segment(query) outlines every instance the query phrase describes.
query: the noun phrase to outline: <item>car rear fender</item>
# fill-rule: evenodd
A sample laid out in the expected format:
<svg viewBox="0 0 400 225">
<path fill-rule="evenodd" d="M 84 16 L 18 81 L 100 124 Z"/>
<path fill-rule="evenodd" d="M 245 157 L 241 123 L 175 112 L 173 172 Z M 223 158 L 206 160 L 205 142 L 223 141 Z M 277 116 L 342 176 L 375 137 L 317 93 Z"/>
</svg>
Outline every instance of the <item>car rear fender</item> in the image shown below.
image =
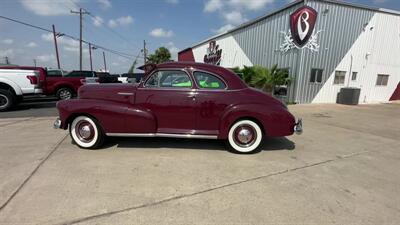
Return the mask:
<svg viewBox="0 0 400 225">
<path fill-rule="evenodd" d="M 285 109 L 279 105 L 271 104 L 255 104 L 245 104 L 235 105 L 228 108 L 223 115 L 221 119 L 219 133 L 219 139 L 226 139 L 230 128 L 235 122 L 241 119 L 248 119 L 252 120 L 260 125 L 265 135 L 274 137 L 277 136 L 282 136 L 291 135 L 293 132 L 294 121 L 294 117 Z"/>
<path fill-rule="evenodd" d="M 14 82 L 8 79 L 2 78 L 0 76 L 0 84 L 2 83 L 6 85 L 7 85 L 13 89 L 16 95 L 23 95 L 22 89 Z"/>
</svg>

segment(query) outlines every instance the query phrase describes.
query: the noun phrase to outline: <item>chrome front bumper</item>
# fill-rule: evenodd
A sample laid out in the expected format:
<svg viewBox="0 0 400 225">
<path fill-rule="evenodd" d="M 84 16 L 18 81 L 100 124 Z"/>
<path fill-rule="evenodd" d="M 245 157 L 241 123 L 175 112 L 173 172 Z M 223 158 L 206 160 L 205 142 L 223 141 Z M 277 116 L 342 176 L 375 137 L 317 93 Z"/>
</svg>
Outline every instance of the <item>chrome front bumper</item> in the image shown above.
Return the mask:
<svg viewBox="0 0 400 225">
<path fill-rule="evenodd" d="M 302 121 L 301 117 L 296 123 L 294 127 L 294 132 L 299 135 L 302 134 L 303 130 Z"/>
<path fill-rule="evenodd" d="M 61 123 L 62 123 L 60 119 L 58 118 L 57 118 L 54 123 L 53 126 L 54 129 L 60 129 L 61 127 Z"/>
</svg>

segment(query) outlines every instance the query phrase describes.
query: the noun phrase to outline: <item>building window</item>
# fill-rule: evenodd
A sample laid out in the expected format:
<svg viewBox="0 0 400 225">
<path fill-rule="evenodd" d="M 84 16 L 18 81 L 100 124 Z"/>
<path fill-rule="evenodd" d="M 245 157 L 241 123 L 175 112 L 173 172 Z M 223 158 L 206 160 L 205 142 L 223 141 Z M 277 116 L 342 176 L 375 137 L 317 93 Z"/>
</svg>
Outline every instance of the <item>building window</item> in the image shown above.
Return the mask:
<svg viewBox="0 0 400 225">
<path fill-rule="evenodd" d="M 358 72 L 352 72 L 352 76 L 351 79 L 352 81 L 356 81 L 357 80 L 357 76 Z"/>
<path fill-rule="evenodd" d="M 323 70 L 321 69 L 311 69 L 310 82 L 313 83 L 321 83 L 322 81 L 322 76 Z"/>
<path fill-rule="evenodd" d="M 345 80 L 346 71 L 335 71 L 334 84 L 341 85 L 343 85 Z"/>
<path fill-rule="evenodd" d="M 376 85 L 379 86 L 387 86 L 389 75 L 382 74 L 378 74 L 377 77 Z"/>
</svg>

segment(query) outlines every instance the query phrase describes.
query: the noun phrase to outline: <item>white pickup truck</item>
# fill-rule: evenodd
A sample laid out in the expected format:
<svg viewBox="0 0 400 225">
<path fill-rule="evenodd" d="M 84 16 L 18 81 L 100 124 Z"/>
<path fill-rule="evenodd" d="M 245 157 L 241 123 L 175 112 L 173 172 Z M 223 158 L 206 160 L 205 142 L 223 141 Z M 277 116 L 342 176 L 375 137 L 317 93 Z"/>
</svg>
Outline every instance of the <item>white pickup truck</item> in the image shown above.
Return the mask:
<svg viewBox="0 0 400 225">
<path fill-rule="evenodd" d="M 5 111 L 9 109 L 20 102 L 23 98 L 23 96 L 28 95 L 40 94 L 42 91 L 39 84 L 39 75 L 37 71 L 31 70 L 7 69 L 0 69 L 0 112 Z"/>
</svg>

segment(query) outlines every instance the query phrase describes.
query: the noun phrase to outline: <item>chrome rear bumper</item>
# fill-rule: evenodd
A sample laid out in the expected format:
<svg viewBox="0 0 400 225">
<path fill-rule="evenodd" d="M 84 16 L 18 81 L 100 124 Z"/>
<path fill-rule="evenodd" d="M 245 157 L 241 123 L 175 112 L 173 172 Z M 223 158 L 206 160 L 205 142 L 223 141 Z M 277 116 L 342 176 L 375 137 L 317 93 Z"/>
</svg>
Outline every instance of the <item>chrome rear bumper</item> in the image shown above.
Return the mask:
<svg viewBox="0 0 400 225">
<path fill-rule="evenodd" d="M 294 127 L 294 132 L 299 135 L 302 134 L 303 130 L 302 121 L 301 117 L 296 123 Z"/>
<path fill-rule="evenodd" d="M 53 126 L 54 129 L 60 129 L 61 127 L 61 123 L 62 123 L 60 119 L 58 118 L 57 118 L 54 123 Z"/>
</svg>

